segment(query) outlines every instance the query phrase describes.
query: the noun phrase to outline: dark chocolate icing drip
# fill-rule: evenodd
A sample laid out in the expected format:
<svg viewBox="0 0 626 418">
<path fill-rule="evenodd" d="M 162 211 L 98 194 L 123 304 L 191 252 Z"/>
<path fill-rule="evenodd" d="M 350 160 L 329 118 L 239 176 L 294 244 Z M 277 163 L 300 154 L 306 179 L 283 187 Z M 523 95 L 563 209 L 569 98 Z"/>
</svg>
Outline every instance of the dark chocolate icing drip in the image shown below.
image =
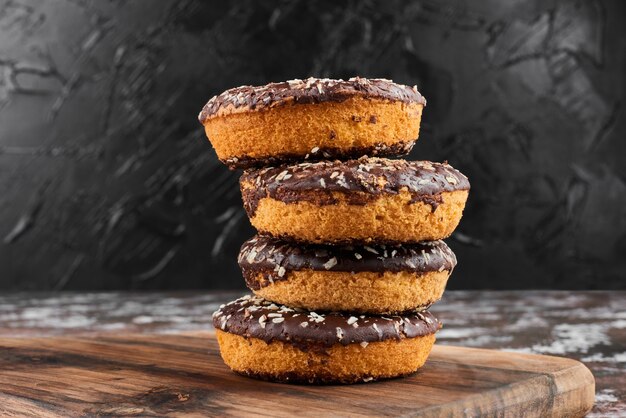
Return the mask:
<svg viewBox="0 0 626 418">
<path fill-rule="evenodd" d="M 396 194 L 405 189 L 413 196 L 411 202 L 423 202 L 432 206 L 433 212 L 441 201 L 440 193 L 461 190 L 469 190 L 470 186 L 468 178 L 446 163 L 433 163 L 426 161 L 410 161 L 363 157 L 356 160 L 342 161 L 325 161 L 244 171 L 240 181 L 245 209 L 250 217 L 254 217 L 260 198 L 269 197 L 287 203 L 306 201 L 321 205 L 331 205 L 339 202 L 333 193 L 339 193 L 351 205 L 364 205 L 384 194 Z"/>
<path fill-rule="evenodd" d="M 450 248 L 442 241 L 426 242 L 415 244 L 387 246 L 383 245 L 365 245 L 347 246 L 300 244 L 294 244 L 270 237 L 257 235 L 243 244 L 238 260 L 240 266 L 248 287 L 254 290 L 267 286 L 276 281 L 287 280 L 290 272 L 303 270 L 357 272 L 374 272 L 382 274 L 386 271 L 395 272 L 405 271 L 419 273 L 438 271 L 451 271 L 456 265 L 456 257 Z M 260 283 L 258 279 L 260 273 L 263 279 Z"/>
<path fill-rule="evenodd" d="M 297 104 L 307 104 L 331 101 L 340 102 L 355 96 L 370 98 L 376 98 L 409 103 L 420 103 L 425 105 L 426 101 L 416 88 L 395 83 L 391 80 L 354 77 L 346 81 L 342 80 L 309 78 L 305 80 L 292 80 L 284 82 L 272 83 L 262 86 L 242 86 L 230 89 L 210 99 L 199 114 L 198 119 L 202 123 L 211 117 L 219 113 L 220 109 L 234 108 L 259 109 L 292 103 Z"/>
<path fill-rule="evenodd" d="M 409 313 L 401 315 L 378 316 L 362 315 L 351 316 L 347 313 L 317 313 L 294 309 L 272 303 L 259 297 L 245 296 L 221 307 L 213 316 L 213 323 L 216 329 L 241 336 L 261 339 L 266 342 L 277 341 L 287 342 L 303 350 L 320 349 L 338 344 L 346 345 L 356 343 L 367 343 L 416 337 L 433 334 L 440 328 L 440 324 L 434 316 L 427 311 Z"/>
</svg>

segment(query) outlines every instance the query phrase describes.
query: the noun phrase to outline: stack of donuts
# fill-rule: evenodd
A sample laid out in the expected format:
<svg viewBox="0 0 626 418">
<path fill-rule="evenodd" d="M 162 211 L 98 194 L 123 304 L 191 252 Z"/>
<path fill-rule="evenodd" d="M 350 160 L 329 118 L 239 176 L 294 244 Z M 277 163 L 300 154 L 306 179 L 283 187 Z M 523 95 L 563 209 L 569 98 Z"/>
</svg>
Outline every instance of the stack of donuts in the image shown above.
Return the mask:
<svg viewBox="0 0 626 418">
<path fill-rule="evenodd" d="M 258 234 L 243 244 L 238 260 L 247 285 L 254 293 L 221 306 L 213 318 L 222 358 L 232 370 L 245 375 L 273 381 L 308 383 L 357 383 L 412 374 L 426 362 L 441 324 L 427 309 L 441 298 L 457 257 L 443 241 L 459 224 L 470 187 L 466 177 L 448 164 L 423 161 L 392 160 L 385 157 L 408 154 L 417 139 L 425 100 L 416 89 L 384 79 L 353 78 L 347 80 L 309 79 L 234 88 L 210 99 L 198 117 L 220 160 L 233 169 L 246 169 L 239 180 L 245 209 Z"/>
</svg>

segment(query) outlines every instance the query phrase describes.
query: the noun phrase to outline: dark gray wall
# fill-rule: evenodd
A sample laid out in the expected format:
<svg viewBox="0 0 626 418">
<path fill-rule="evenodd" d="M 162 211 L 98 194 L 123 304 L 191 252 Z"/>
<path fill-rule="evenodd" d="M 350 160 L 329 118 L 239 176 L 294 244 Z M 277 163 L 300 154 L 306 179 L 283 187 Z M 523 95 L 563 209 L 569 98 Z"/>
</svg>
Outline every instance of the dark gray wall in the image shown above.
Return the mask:
<svg viewBox="0 0 626 418">
<path fill-rule="evenodd" d="M 626 1 L 354 1 L 346 3 L 331 1 L 176 1 L 0 0 L 0 241 L 0 287 L 6 289 L 227 288 L 243 286 L 235 259 L 241 241 L 253 233 L 241 207 L 236 174 L 219 165 L 195 117 L 208 97 L 230 87 L 309 76 L 348 77 L 355 75 L 384 77 L 419 86 L 428 100 L 422 134 L 410 158 L 448 160 L 469 176 L 473 187 L 466 214 L 456 235 L 450 241 L 460 261 L 450 288 L 626 288 L 626 120 L 624 112 L 626 60 Z"/>
</svg>

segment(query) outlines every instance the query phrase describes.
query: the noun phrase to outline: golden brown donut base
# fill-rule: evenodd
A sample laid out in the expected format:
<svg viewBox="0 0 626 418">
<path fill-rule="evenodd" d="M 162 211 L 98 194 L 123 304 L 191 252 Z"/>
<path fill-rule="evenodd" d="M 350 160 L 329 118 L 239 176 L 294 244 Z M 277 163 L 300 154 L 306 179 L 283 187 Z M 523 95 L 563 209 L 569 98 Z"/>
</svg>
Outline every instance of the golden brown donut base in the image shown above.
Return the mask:
<svg viewBox="0 0 626 418">
<path fill-rule="evenodd" d="M 327 102 L 312 104 L 294 104 L 263 110 L 254 110 L 211 118 L 204 122 L 205 131 L 215 150 L 219 159 L 233 167 L 238 166 L 237 160 L 259 159 L 280 158 L 282 155 L 304 159 L 307 154 L 311 157 L 323 158 L 322 152 L 312 153 L 315 148 L 334 150 L 333 157 L 348 157 L 352 155 L 341 155 L 342 150 L 349 154 L 353 154 L 360 149 L 379 149 L 378 154 L 384 155 L 383 145 L 388 146 L 411 143 L 418 138 L 421 116 L 423 107 L 422 103 L 411 103 L 359 97 L 354 97 L 341 102 Z"/>
<path fill-rule="evenodd" d="M 431 205 L 420 201 L 411 203 L 411 195 L 407 190 L 395 195 L 381 195 L 363 205 L 352 205 L 345 201 L 329 205 L 318 205 L 305 201 L 286 203 L 270 198 L 262 198 L 254 215 L 250 220 L 253 226 L 261 233 L 292 240 L 313 243 L 371 242 L 386 243 L 410 243 L 443 239 L 448 237 L 454 230 L 460 221 L 468 194 L 467 190 L 440 193 L 442 201 L 433 212 Z"/>
<path fill-rule="evenodd" d="M 285 280 L 277 281 L 270 285 L 253 291 L 257 295 L 277 303 L 313 311 L 345 311 L 377 314 L 402 312 L 427 307 L 437 301 L 442 297 L 450 272 L 445 270 L 438 272 L 417 273 L 408 271 L 379 273 L 375 272 L 359 272 L 353 274 L 349 272 L 303 270 L 288 273 Z M 264 282 L 262 274 L 258 274 L 258 282 Z"/>
<path fill-rule="evenodd" d="M 414 372 L 424 364 L 435 342 L 435 334 L 420 337 L 369 343 L 366 347 L 356 344 L 343 345 L 336 344 L 324 350 L 315 350 L 303 351 L 287 343 L 279 341 L 266 342 L 256 338 L 246 338 L 238 335 L 216 330 L 216 334 L 223 360 L 234 371 L 247 376 L 284 383 L 315 383 L 319 384 L 342 383 L 354 383 L 403 376 Z"/>
</svg>

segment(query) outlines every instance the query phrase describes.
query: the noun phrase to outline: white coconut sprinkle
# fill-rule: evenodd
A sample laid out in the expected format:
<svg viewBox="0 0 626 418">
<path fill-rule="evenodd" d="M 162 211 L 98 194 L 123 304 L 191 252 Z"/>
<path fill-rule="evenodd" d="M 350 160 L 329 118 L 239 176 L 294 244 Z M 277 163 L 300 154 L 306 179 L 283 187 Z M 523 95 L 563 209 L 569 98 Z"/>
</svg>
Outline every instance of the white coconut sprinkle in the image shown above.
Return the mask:
<svg viewBox="0 0 626 418">
<path fill-rule="evenodd" d="M 323 265 L 326 270 L 328 270 L 335 266 L 337 264 L 337 260 L 336 257 L 333 257 L 330 259 Z"/>
<path fill-rule="evenodd" d="M 277 181 L 281 181 L 282 180 L 287 176 L 288 172 L 287 170 L 284 170 L 276 176 L 275 180 Z"/>
<path fill-rule="evenodd" d="M 339 340 L 342 340 L 344 335 L 343 331 L 340 327 L 336 327 L 336 335 Z"/>
<path fill-rule="evenodd" d="M 379 253 L 378 251 L 371 247 L 367 246 L 363 246 L 363 248 L 367 251 L 378 255 Z"/>
<path fill-rule="evenodd" d="M 251 250 L 247 257 L 246 256 L 246 260 L 248 263 L 252 263 L 254 262 L 257 255 L 257 251 L 255 250 Z"/>
</svg>

